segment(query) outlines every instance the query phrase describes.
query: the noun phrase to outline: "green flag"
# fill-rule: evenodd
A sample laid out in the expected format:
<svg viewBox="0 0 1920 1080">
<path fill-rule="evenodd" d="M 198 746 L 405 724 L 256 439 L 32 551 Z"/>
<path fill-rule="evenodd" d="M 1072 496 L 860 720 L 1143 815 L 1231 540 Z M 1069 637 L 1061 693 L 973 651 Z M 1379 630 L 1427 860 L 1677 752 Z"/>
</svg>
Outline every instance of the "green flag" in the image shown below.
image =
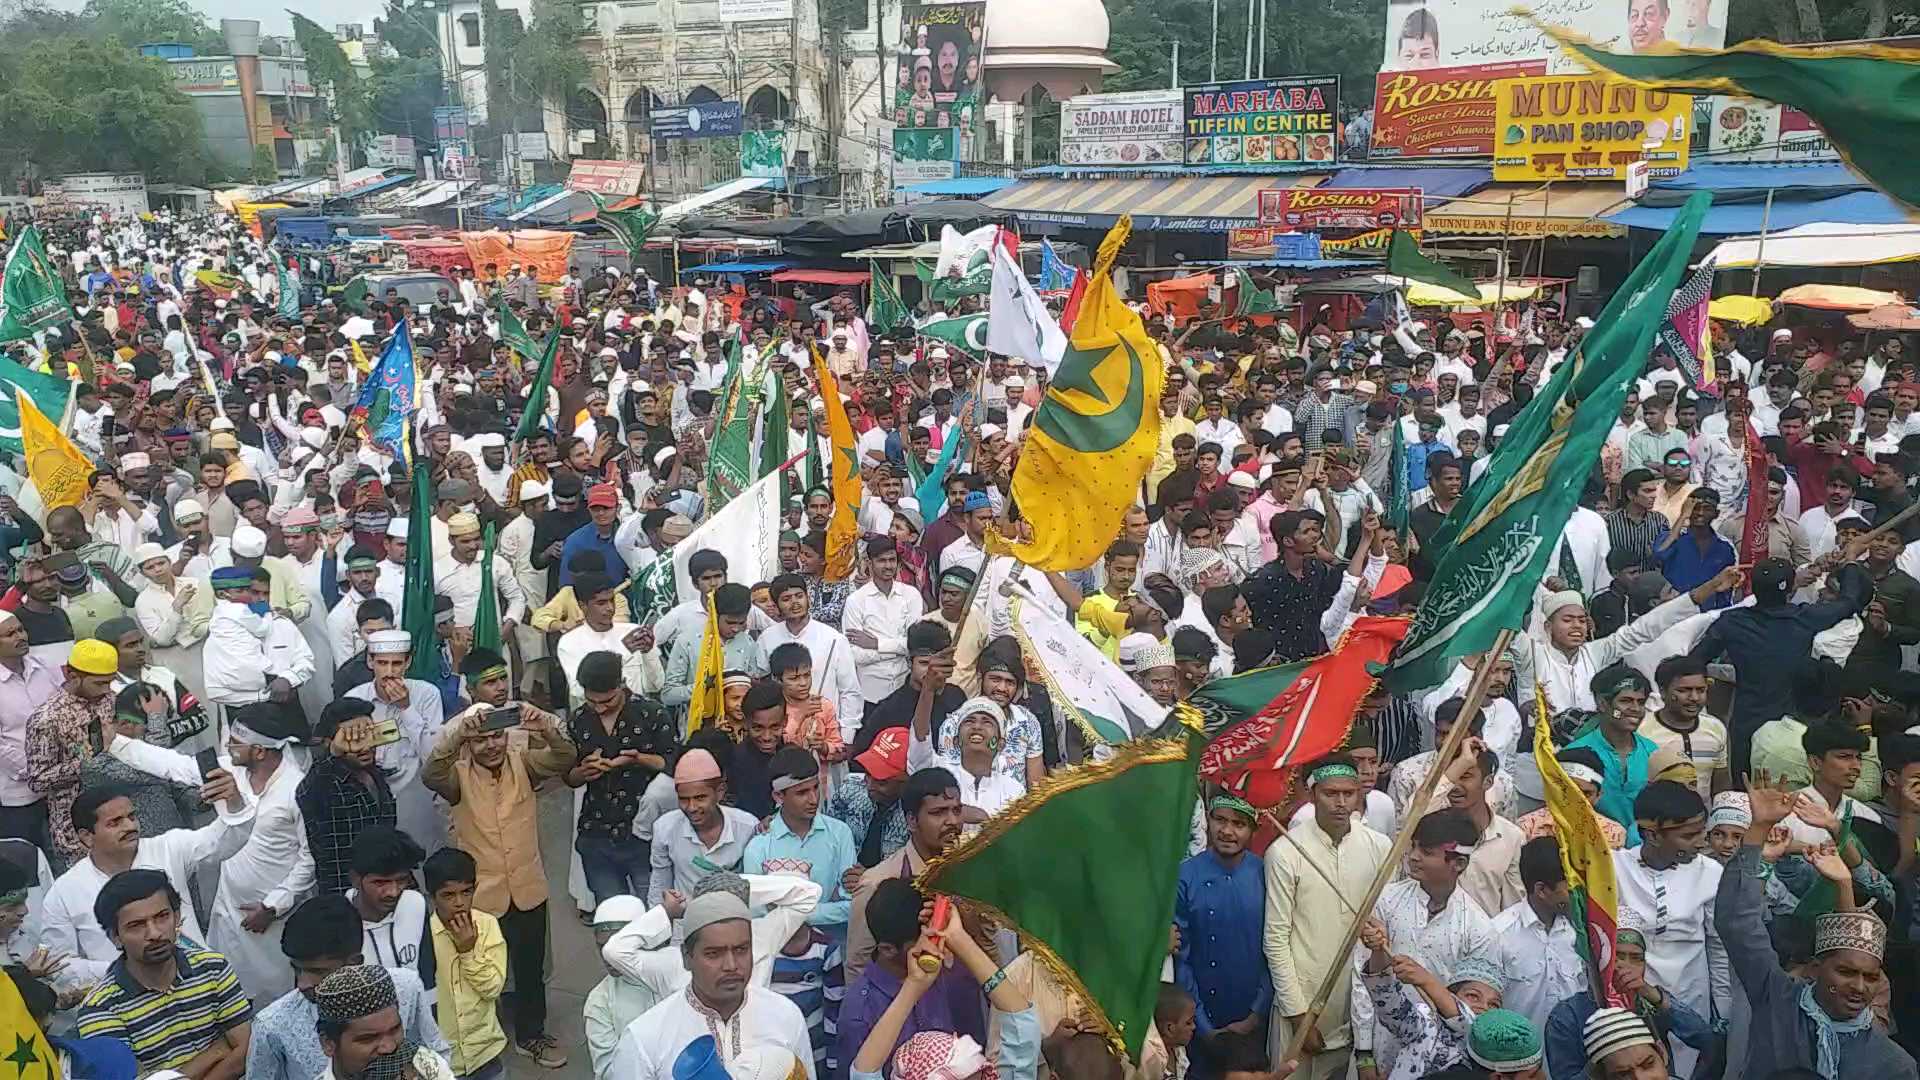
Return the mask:
<svg viewBox="0 0 1920 1080">
<path fill-rule="evenodd" d="M 816 428 L 816 420 L 812 408 L 808 407 L 805 412 L 806 420 L 806 436 L 804 486 L 805 490 L 809 491 L 822 485 L 826 474 L 819 437 Z"/>
<path fill-rule="evenodd" d="M 631 616 L 637 624 L 651 626 L 677 606 L 677 581 L 674 561 L 669 551 L 641 567 L 634 575 L 630 585 L 629 602 Z"/>
<path fill-rule="evenodd" d="M 1412 625 L 1384 679 L 1392 690 L 1405 691 L 1436 685 L 1447 677 L 1459 656 L 1489 650 L 1501 629 L 1520 629 L 1536 588 L 1625 399 L 1644 363 L 1671 296 L 1681 279 L 1711 196 L 1701 191 L 1692 196 L 1661 239 L 1618 288 L 1592 330 L 1534 399 L 1516 416 L 1489 463 L 1487 473 L 1454 508 L 1426 548 L 1439 558 Z"/>
<path fill-rule="evenodd" d="M 1741 94 L 1794 107 L 1811 116 L 1845 162 L 1891 197 L 1920 209 L 1920 177 L 1908 156 L 1920 141 L 1920 58 L 1870 43 L 1792 49 L 1768 40 L 1749 40 L 1724 50 L 1696 50 L 1662 46 L 1657 54 L 1632 56 L 1609 53 L 1563 29 L 1538 25 L 1592 67 L 1631 81 L 1644 90 L 1702 94 Z"/>
<path fill-rule="evenodd" d="M 515 441 L 524 442 L 540 429 L 540 425 L 545 413 L 546 399 L 553 378 L 557 354 L 563 336 L 556 330 L 549 338 L 540 353 L 539 365 L 514 436 Z"/>
<path fill-rule="evenodd" d="M 722 389 L 722 399 L 715 411 L 715 426 L 710 441 L 706 475 L 706 514 L 711 517 L 753 480 L 752 455 L 755 403 L 749 391 L 747 367 L 741 362 L 739 342 L 736 337 L 728 339 L 729 375 Z"/>
<path fill-rule="evenodd" d="M 871 329 L 878 333 L 885 333 L 909 318 L 909 311 L 900 296 L 891 275 L 882 271 L 877 262 L 870 261 L 870 302 L 868 320 Z"/>
<path fill-rule="evenodd" d="M 409 454 L 411 495 L 404 580 L 402 627 L 412 636 L 412 655 L 407 674 L 409 678 L 435 682 L 441 677 L 442 669 L 434 612 L 436 581 L 433 563 L 433 537 L 431 526 L 434 498 L 429 463 Z M 405 425 L 404 440 L 409 451 L 413 443 L 412 424 Z"/>
<path fill-rule="evenodd" d="M 1420 251 L 1418 241 L 1404 230 L 1395 229 L 1389 243 L 1386 273 L 1392 275 L 1451 290 L 1469 297 L 1479 297 L 1479 287 L 1473 280 L 1429 258 Z"/>
<path fill-rule="evenodd" d="M 1280 308 L 1271 290 L 1260 288 L 1244 268 L 1234 268 L 1234 284 L 1236 292 L 1236 302 L 1233 316 L 1238 317 L 1277 312 Z"/>
<path fill-rule="evenodd" d="M 790 412 L 789 397 L 784 377 L 776 371 L 773 375 L 773 393 L 761 417 L 761 437 L 756 475 L 763 478 L 778 469 L 788 458 Z M 795 484 L 790 471 L 782 475 L 780 506 L 783 511 L 794 492 Z"/>
<path fill-rule="evenodd" d="M 544 348 L 534 340 L 523 322 L 503 300 L 496 309 L 500 330 L 500 340 L 525 360 L 544 357 Z"/>
<path fill-rule="evenodd" d="M 1180 866 L 1186 854 L 1196 795 L 1196 771 L 1205 740 L 1197 731 L 1171 724 L 1169 737 L 1142 737 L 1120 745 L 1108 761 L 1083 765 L 1055 774 L 928 865 L 918 881 L 923 892 L 948 894 L 982 903 L 1012 923 L 1055 978 L 1087 1002 L 1092 1016 L 1106 1027 L 1109 1038 L 1136 1060 L 1153 1019 Z"/>
<path fill-rule="evenodd" d="M 46 254 L 37 226 L 26 225 L 15 239 L 0 273 L 0 342 L 31 338 L 36 331 L 60 324 L 71 316 L 63 282 Z M 14 425 L 17 440 L 17 418 Z"/>
<path fill-rule="evenodd" d="M 65 416 L 74 384 L 56 376 L 31 370 L 0 355 L 0 448 L 19 454 L 24 453 L 17 397 L 21 395 L 28 397 L 41 413 L 58 422 Z"/>
<path fill-rule="evenodd" d="M 371 317 L 369 282 L 365 273 L 354 277 L 342 288 L 337 298 L 337 306 L 361 317 Z"/>
<path fill-rule="evenodd" d="M 588 195 L 596 209 L 594 221 L 606 228 L 626 247 L 631 255 L 638 255 L 644 248 L 647 238 L 660 221 L 660 215 L 643 207 L 618 210 L 610 210 L 605 200 L 599 194 L 589 191 Z"/>
<path fill-rule="evenodd" d="M 299 318 L 300 308 L 299 278 L 290 270 L 283 258 L 276 258 L 276 285 L 278 296 L 278 314 L 285 318 L 294 319 Z"/>
<path fill-rule="evenodd" d="M 473 628 L 473 646 L 503 653 L 503 636 L 499 611 L 498 595 L 494 574 L 494 559 L 496 552 L 496 526 L 490 521 L 486 526 L 482 551 L 480 591 Z"/>
<path fill-rule="evenodd" d="M 916 330 L 920 336 L 934 339 L 959 349 L 974 357 L 984 358 L 987 350 L 986 339 L 989 315 L 979 314 L 936 320 L 921 326 Z"/>
<path fill-rule="evenodd" d="M 1394 416 L 1389 422 L 1391 443 L 1389 488 L 1385 508 L 1385 523 L 1394 529 L 1398 535 L 1402 550 L 1406 550 L 1407 538 L 1410 528 L 1410 482 L 1407 471 L 1404 428 L 1399 418 Z"/>
</svg>

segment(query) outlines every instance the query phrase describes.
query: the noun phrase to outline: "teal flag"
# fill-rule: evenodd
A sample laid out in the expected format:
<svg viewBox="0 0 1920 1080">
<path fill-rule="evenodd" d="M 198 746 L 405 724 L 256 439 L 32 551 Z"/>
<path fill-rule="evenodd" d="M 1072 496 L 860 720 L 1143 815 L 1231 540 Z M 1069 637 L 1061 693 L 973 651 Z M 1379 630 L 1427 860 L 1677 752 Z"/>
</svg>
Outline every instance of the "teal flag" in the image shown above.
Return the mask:
<svg viewBox="0 0 1920 1080">
<path fill-rule="evenodd" d="M 544 347 L 534 340 L 523 322 L 503 301 L 497 308 L 500 340 L 524 359 L 532 360 L 544 357 Z"/>
<path fill-rule="evenodd" d="M 523 442 L 539 431 L 545 412 L 546 400 L 553 377 L 557 355 L 563 337 L 557 330 L 549 336 L 546 344 L 539 353 L 539 365 L 514 436 L 515 441 Z"/>
<path fill-rule="evenodd" d="M 285 318 L 293 319 L 299 317 L 300 307 L 300 288 L 298 276 L 291 272 L 283 259 L 277 257 L 275 263 L 278 300 L 278 314 Z"/>
<path fill-rule="evenodd" d="M 1452 511 L 1426 548 L 1439 558 L 1412 625 L 1383 677 L 1389 689 L 1402 692 L 1442 683 L 1461 656 L 1490 649 L 1500 631 L 1520 629 L 1542 575 L 1633 383 L 1642 369 L 1670 299 L 1681 280 L 1711 196 L 1701 191 L 1691 197 L 1664 235 L 1615 292 L 1593 327 L 1549 382 L 1515 418 L 1490 461 L 1487 473 Z"/>
<path fill-rule="evenodd" d="M 619 210 L 610 210 L 604 198 L 593 192 L 586 192 L 597 210 L 593 220 L 609 230 L 628 250 L 631 255 L 637 255 L 642 251 L 649 236 L 660 220 L 659 215 L 645 208 L 634 208 Z"/>
<path fill-rule="evenodd" d="M 877 262 L 870 261 L 870 301 L 868 319 L 871 328 L 878 334 L 885 333 L 909 318 L 909 311 L 898 292 L 891 275 L 883 271 Z"/>
<path fill-rule="evenodd" d="M 1233 316 L 1240 317 L 1278 312 L 1279 306 L 1271 290 L 1260 288 L 1245 269 L 1235 268 L 1234 273 L 1234 285 L 1236 292 L 1236 300 Z"/>
<path fill-rule="evenodd" d="M 711 517 L 753 480 L 752 457 L 755 403 L 748 391 L 747 366 L 742 362 L 738 338 L 730 338 L 727 343 L 729 375 L 722 389 L 722 398 L 715 410 L 715 426 L 710 442 L 706 476 L 706 514 Z"/>
<path fill-rule="evenodd" d="M 804 483 L 805 490 L 810 491 L 824 484 L 826 473 L 813 410 L 809 407 L 806 411 L 806 449 Z"/>
<path fill-rule="evenodd" d="M 779 468 L 789 457 L 789 435 L 790 413 L 789 396 L 784 378 L 776 371 L 772 376 L 773 392 L 761 418 L 761 437 L 756 475 L 763 478 Z M 780 506 L 783 510 L 796 491 L 792 471 L 783 472 Z"/>
<path fill-rule="evenodd" d="M 473 646 L 503 653 L 503 635 L 499 610 L 498 594 L 494 574 L 494 559 L 497 548 L 496 525 L 490 520 L 486 526 L 481 557 L 481 575 L 480 590 L 473 629 Z"/>
<path fill-rule="evenodd" d="M 1410 528 L 1410 481 L 1407 468 L 1404 428 L 1400 418 L 1396 416 L 1389 423 L 1391 441 L 1389 490 L 1385 508 L 1385 523 L 1396 531 L 1404 552 Z"/>
<path fill-rule="evenodd" d="M 1386 271 L 1390 275 L 1450 290 L 1468 297 L 1477 297 L 1479 293 L 1478 285 L 1471 279 L 1433 260 L 1420 251 L 1418 241 L 1407 231 L 1395 229 L 1390 238 Z"/>
<path fill-rule="evenodd" d="M 55 326 L 67 320 L 71 314 L 62 279 L 47 255 L 37 226 L 27 225 L 19 231 L 0 271 L 0 342 L 30 338 L 37 331 Z"/>
<path fill-rule="evenodd" d="M 917 332 L 921 337 L 930 338 L 959 349 L 973 357 L 984 358 L 987 351 L 987 340 L 988 314 L 979 314 L 936 320 L 919 327 Z"/>
<path fill-rule="evenodd" d="M 17 397 L 25 395 L 41 413 L 58 423 L 66 414 L 74 383 L 52 375 L 31 370 L 0 355 L 0 448 L 19 454 L 24 454 Z"/>
</svg>

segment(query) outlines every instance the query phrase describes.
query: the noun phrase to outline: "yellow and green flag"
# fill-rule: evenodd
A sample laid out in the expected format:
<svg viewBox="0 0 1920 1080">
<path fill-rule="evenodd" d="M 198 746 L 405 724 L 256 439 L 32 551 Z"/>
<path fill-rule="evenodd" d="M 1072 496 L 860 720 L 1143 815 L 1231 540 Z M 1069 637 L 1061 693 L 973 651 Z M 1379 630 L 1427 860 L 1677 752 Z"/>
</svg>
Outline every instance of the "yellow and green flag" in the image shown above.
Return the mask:
<svg viewBox="0 0 1920 1080">
<path fill-rule="evenodd" d="M 725 645 L 720 635 L 717 612 L 712 593 L 704 597 L 707 613 L 697 661 L 693 676 L 689 706 L 687 731 L 690 735 L 708 723 L 717 723 L 724 714 L 724 699 Z"/>
<path fill-rule="evenodd" d="M 17 398 L 27 471 L 46 509 L 78 505 L 88 494 L 90 476 L 94 469 L 92 461 L 46 417 L 26 394 Z"/>
<path fill-rule="evenodd" d="M 1738 94 L 1792 106 L 1811 116 L 1847 163 L 1891 197 L 1920 209 L 1920 175 L 1912 167 L 1911 148 L 1920 142 L 1920 56 L 1871 43 L 1790 48 L 1768 40 L 1749 40 L 1723 50 L 1700 50 L 1661 45 L 1646 55 L 1623 55 L 1608 52 L 1568 29 L 1538 24 L 1585 64 L 1647 89 L 1699 94 Z"/>
<path fill-rule="evenodd" d="M 1137 314 L 1124 303 L 1113 284 L 1110 271 L 1131 230 L 1131 217 L 1123 217 L 1101 242 L 1068 347 L 1027 434 L 1012 482 L 1013 497 L 1033 530 L 1031 540 L 1015 542 L 990 534 L 990 549 L 1042 570 L 1063 571 L 1086 567 L 1099 558 L 1118 531 L 1121 518 L 1140 496 L 1140 487 L 1158 448 L 1161 421 L 1157 404 L 1166 377 L 1160 354 Z"/>
<path fill-rule="evenodd" d="M 852 427 L 836 382 L 818 349 L 812 349 L 812 361 L 826 412 L 831 454 L 829 469 L 834 508 L 827 528 L 824 577 L 829 581 L 845 580 L 852 572 L 858 535 L 857 519 L 862 499 L 862 482 Z"/>
<path fill-rule="evenodd" d="M 16 1069 L 14 1075 L 22 1077 L 51 1077 L 59 1075 L 58 1055 L 30 1013 L 17 987 L 11 977 L 0 976 L 0 1040 L 9 1052 L 4 1059 Z M 36 1066 L 43 1070 L 36 1073 Z"/>
<path fill-rule="evenodd" d="M 1536 727 L 1533 756 L 1543 784 L 1544 800 L 1553 821 L 1561 860 L 1571 895 L 1570 914 L 1584 929 L 1575 942 L 1587 965 L 1596 1001 L 1604 999 L 1610 1005 L 1621 1004 L 1613 987 L 1613 966 L 1617 926 L 1618 896 L 1611 850 L 1593 807 L 1556 758 L 1548 708 L 1543 691 L 1536 687 Z"/>
</svg>

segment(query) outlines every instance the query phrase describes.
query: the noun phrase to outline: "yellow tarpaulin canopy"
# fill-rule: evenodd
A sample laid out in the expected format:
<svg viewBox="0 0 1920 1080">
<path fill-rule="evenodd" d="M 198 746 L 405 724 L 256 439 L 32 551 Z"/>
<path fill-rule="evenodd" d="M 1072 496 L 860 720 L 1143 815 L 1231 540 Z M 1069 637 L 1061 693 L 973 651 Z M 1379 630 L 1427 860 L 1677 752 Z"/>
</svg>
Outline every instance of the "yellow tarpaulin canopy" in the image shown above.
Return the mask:
<svg viewBox="0 0 1920 1080">
<path fill-rule="evenodd" d="M 1865 311 L 1884 306 L 1903 303 L 1902 298 L 1896 293 L 1845 285 L 1811 284 L 1792 287 L 1781 293 L 1777 298 L 1780 303 L 1828 310 Z"/>
<path fill-rule="evenodd" d="M 1429 238 L 1442 235 L 1510 236 L 1518 238 L 1563 237 L 1614 237 L 1627 235 L 1625 227 L 1600 219 L 1602 215 L 1629 203 L 1620 184 L 1565 182 L 1541 185 L 1533 183 L 1496 183 L 1464 197 L 1447 200 L 1436 208 L 1431 201 L 1423 222 Z"/>
<path fill-rule="evenodd" d="M 1420 282 L 1409 282 L 1406 299 L 1411 306 L 1436 307 L 1488 306 L 1498 303 L 1537 299 L 1541 292 L 1541 285 L 1508 281 L 1503 289 L 1498 282 L 1479 283 L 1479 296 L 1472 297 L 1441 287 Z"/>
<path fill-rule="evenodd" d="M 1756 325 L 1768 322 L 1773 316 L 1773 301 L 1763 298 L 1737 295 L 1715 298 L 1709 302 L 1709 318 L 1732 322 L 1742 325 Z"/>
</svg>

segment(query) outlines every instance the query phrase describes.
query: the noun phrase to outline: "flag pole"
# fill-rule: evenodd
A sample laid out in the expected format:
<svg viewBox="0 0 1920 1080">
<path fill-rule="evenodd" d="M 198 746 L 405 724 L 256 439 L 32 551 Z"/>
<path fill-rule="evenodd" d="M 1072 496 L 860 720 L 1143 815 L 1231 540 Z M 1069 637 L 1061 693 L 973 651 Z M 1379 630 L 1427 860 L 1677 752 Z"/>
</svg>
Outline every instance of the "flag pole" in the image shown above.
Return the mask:
<svg viewBox="0 0 1920 1080">
<path fill-rule="evenodd" d="M 1769 226 L 1771 209 L 1774 200 L 1775 188 L 1769 187 L 1763 209 L 1763 218 L 1760 233 L 1757 242 L 1750 296 L 1757 298 L 1762 271 L 1764 267 L 1764 247 Z"/>
<path fill-rule="evenodd" d="M 1359 938 L 1362 926 L 1405 855 L 1424 807 L 1430 802 L 1447 767 L 1467 737 L 1474 718 L 1479 715 L 1495 665 L 1491 660 L 1504 652 L 1515 634 L 1510 628 L 1501 630 L 1467 688 L 1464 704 L 1443 745 L 1438 750 L 1434 765 L 1407 804 L 1407 814 L 1355 915 L 1346 928 L 1343 944 L 1333 952 L 1335 959 L 1310 1002 L 1301 1022 L 1295 1026 L 1289 1047 L 1279 1060 L 1299 1060 L 1307 1037 L 1327 1005 L 1341 976 L 1350 970 L 1349 957 Z"/>
</svg>

